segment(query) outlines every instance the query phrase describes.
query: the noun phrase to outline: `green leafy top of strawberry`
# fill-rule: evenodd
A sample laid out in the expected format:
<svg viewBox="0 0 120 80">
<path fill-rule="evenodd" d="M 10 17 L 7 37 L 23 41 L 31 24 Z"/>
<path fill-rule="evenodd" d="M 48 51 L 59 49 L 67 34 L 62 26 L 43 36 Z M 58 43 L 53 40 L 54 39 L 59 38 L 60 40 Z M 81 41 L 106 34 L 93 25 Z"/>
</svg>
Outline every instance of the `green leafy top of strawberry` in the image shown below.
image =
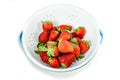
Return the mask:
<svg viewBox="0 0 120 80">
<path fill-rule="evenodd" d="M 44 46 L 46 44 L 42 42 L 40 42 L 37 44 L 37 48 L 40 46 Z"/>
<path fill-rule="evenodd" d="M 57 31 L 61 32 L 60 31 L 60 30 L 59 26 L 56 27 Z"/>
<path fill-rule="evenodd" d="M 49 21 L 40 21 L 44 24 L 52 24 L 52 22 L 48 20 Z"/>
<path fill-rule="evenodd" d="M 41 52 L 47 52 L 48 49 L 46 47 L 45 48 L 46 44 L 42 42 L 39 42 L 37 45 L 38 50 L 33 51 L 37 54 L 39 54 Z"/>
<path fill-rule="evenodd" d="M 79 57 L 74 59 L 74 61 L 78 61 L 86 57 L 84 55 L 80 55 Z"/>
<path fill-rule="evenodd" d="M 75 28 L 75 32 L 79 31 L 80 29 L 85 28 L 80 26 L 76 29 Z"/>
<path fill-rule="evenodd" d="M 67 68 L 67 66 L 63 63 L 61 63 L 61 68 Z"/>
<path fill-rule="evenodd" d="M 52 46 L 58 45 L 57 44 L 57 42 L 55 41 L 47 41 L 47 47 Z"/>
<path fill-rule="evenodd" d="M 78 44 L 79 44 L 76 38 L 72 38 L 70 41 L 73 43 Z"/>
<path fill-rule="evenodd" d="M 54 56 L 53 47 L 54 46 L 49 46 L 48 49 L 47 54 L 49 57 Z"/>
<path fill-rule="evenodd" d="M 77 44 L 72 43 L 73 48 L 76 48 L 77 46 Z"/>
<path fill-rule="evenodd" d="M 45 44 L 44 46 L 40 46 L 38 47 L 38 51 L 39 51 L 42 52 L 40 51 L 47 52 L 48 50 L 45 46 Z"/>
</svg>

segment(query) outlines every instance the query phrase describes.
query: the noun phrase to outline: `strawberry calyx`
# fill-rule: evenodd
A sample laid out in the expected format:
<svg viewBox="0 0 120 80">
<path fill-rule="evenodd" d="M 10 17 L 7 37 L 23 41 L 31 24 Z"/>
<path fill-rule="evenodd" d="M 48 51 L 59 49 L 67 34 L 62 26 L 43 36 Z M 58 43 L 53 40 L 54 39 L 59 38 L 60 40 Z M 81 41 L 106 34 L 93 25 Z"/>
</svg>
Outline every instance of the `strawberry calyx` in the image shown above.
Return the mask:
<svg viewBox="0 0 120 80">
<path fill-rule="evenodd" d="M 47 47 L 52 46 L 58 45 L 57 44 L 57 42 L 55 41 L 47 41 Z"/>
<path fill-rule="evenodd" d="M 45 24 L 43 25 L 48 24 L 52 24 L 52 22 L 48 20 L 49 21 L 41 21 L 41 23 Z"/>
<path fill-rule="evenodd" d="M 60 27 L 59 26 L 55 27 L 58 29 L 56 30 L 60 32 Z"/>
<path fill-rule="evenodd" d="M 54 46 L 49 46 L 48 48 L 47 55 L 50 57 L 54 57 L 55 56 L 55 52 L 53 50 Z"/>
<path fill-rule="evenodd" d="M 67 66 L 63 63 L 61 63 L 61 68 L 67 68 Z"/>
<path fill-rule="evenodd" d="M 79 44 L 76 38 L 72 38 L 70 41 L 75 44 Z"/>
<path fill-rule="evenodd" d="M 75 32 L 79 31 L 80 29 L 85 28 L 80 26 L 76 29 L 75 28 Z"/>
<path fill-rule="evenodd" d="M 75 49 L 78 45 L 73 43 L 72 44 L 73 48 Z"/>
</svg>

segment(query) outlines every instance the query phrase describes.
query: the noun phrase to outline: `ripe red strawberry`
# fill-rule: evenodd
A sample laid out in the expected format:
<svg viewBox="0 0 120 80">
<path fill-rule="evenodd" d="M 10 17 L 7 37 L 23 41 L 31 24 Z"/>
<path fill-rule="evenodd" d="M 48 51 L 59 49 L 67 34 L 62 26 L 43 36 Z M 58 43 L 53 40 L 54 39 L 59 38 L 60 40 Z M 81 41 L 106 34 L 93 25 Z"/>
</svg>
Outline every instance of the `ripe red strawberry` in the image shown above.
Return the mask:
<svg viewBox="0 0 120 80">
<path fill-rule="evenodd" d="M 64 53 L 66 53 L 74 51 L 72 44 L 72 43 L 66 40 L 61 40 L 63 41 L 59 42 L 58 47 L 59 52 Z"/>
<path fill-rule="evenodd" d="M 52 29 L 53 27 L 53 25 L 51 21 L 42 21 L 42 26 L 44 31 L 48 31 Z"/>
<path fill-rule="evenodd" d="M 58 29 L 54 26 L 51 31 L 53 30 L 57 30 Z"/>
<path fill-rule="evenodd" d="M 83 54 L 88 51 L 88 50 L 90 46 L 89 42 L 86 40 L 81 40 L 80 44 L 80 48 L 81 52 L 80 50 L 81 54 Z"/>
<path fill-rule="evenodd" d="M 49 40 L 48 39 L 49 36 L 47 31 L 43 31 L 45 32 L 42 32 L 39 36 L 38 40 L 41 42 L 45 42 Z"/>
<path fill-rule="evenodd" d="M 44 52 L 40 52 L 40 56 L 42 61 L 46 63 L 48 62 L 48 57 L 46 53 Z"/>
<path fill-rule="evenodd" d="M 78 27 L 75 31 L 76 36 L 80 37 L 81 40 L 85 35 L 86 33 L 86 29 L 83 27 Z"/>
<path fill-rule="evenodd" d="M 80 40 L 81 40 L 79 37 L 75 37 L 80 44 Z"/>
<path fill-rule="evenodd" d="M 80 47 L 78 45 L 74 44 L 73 45 L 74 51 L 70 53 L 73 54 L 76 56 L 76 58 L 80 57 Z"/>
<path fill-rule="evenodd" d="M 58 49 L 58 47 L 56 46 L 49 46 L 48 48 L 47 55 L 51 57 L 58 57 L 60 55 Z"/>
<path fill-rule="evenodd" d="M 70 54 L 66 54 L 62 55 L 58 58 L 60 63 L 61 67 L 66 68 L 70 66 L 74 60 L 75 59 L 75 55 L 68 53 Z"/>
<path fill-rule="evenodd" d="M 69 40 L 71 36 L 69 32 L 65 31 L 61 33 L 57 40 L 57 41 L 62 40 Z"/>
<path fill-rule="evenodd" d="M 76 37 L 76 36 L 75 32 L 72 32 L 71 34 L 71 38 Z"/>
<path fill-rule="evenodd" d="M 46 46 L 49 47 L 49 46 L 53 46 L 57 45 L 57 42 L 55 41 L 47 41 L 47 42 Z"/>
<path fill-rule="evenodd" d="M 68 25 L 60 25 L 58 28 L 59 32 L 60 30 L 61 32 L 66 30 L 71 31 L 72 30 L 72 26 Z"/>
<path fill-rule="evenodd" d="M 51 67 L 55 68 L 59 68 L 60 66 L 59 62 L 57 58 L 49 58 L 49 63 Z"/>
<path fill-rule="evenodd" d="M 59 32 L 58 31 L 54 31 L 54 30 L 50 32 L 49 40 L 52 41 L 52 40 L 56 40 L 59 34 Z"/>
</svg>

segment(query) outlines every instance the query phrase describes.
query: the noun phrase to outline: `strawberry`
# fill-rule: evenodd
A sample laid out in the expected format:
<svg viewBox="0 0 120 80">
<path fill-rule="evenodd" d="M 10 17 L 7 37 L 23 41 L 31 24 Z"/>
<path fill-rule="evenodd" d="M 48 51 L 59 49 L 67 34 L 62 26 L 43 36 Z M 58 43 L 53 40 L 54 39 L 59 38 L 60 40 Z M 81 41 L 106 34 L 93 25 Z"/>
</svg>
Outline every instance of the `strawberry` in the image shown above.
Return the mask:
<svg viewBox="0 0 120 80">
<path fill-rule="evenodd" d="M 70 41 L 75 44 L 79 44 L 80 40 L 80 38 L 79 37 L 75 37 L 70 40 Z"/>
<path fill-rule="evenodd" d="M 72 44 L 72 43 L 66 40 L 61 40 L 63 41 L 59 42 L 58 47 L 59 52 L 64 53 L 68 53 L 74 51 Z"/>
<path fill-rule="evenodd" d="M 80 43 L 80 48 L 81 52 L 80 50 L 81 54 L 83 54 L 88 51 L 88 50 L 90 46 L 89 42 L 86 40 L 81 40 Z"/>
<path fill-rule="evenodd" d="M 39 36 L 38 40 L 40 41 L 38 42 L 44 42 L 48 41 L 48 39 L 49 35 L 47 31 L 42 32 Z"/>
<path fill-rule="evenodd" d="M 51 21 L 42 21 L 42 27 L 44 31 L 48 31 L 52 29 L 53 27 L 53 25 Z"/>
<path fill-rule="evenodd" d="M 75 31 L 76 36 L 80 37 L 80 39 L 84 38 L 84 37 L 86 33 L 86 29 L 83 27 L 78 27 Z"/>
<path fill-rule="evenodd" d="M 78 45 L 74 44 L 73 45 L 74 51 L 70 53 L 73 54 L 76 56 L 76 58 L 80 57 L 80 47 Z"/>
<path fill-rule="evenodd" d="M 69 32 L 65 31 L 61 33 L 57 40 L 57 41 L 62 40 L 69 40 L 71 36 Z"/>
<path fill-rule="evenodd" d="M 78 43 L 80 43 L 80 40 L 82 40 L 78 37 L 74 37 L 76 38 Z"/>
<path fill-rule="evenodd" d="M 57 45 L 57 42 L 55 41 L 47 41 L 47 42 L 46 46 L 49 47 L 49 46 L 53 46 Z"/>
<path fill-rule="evenodd" d="M 76 36 L 75 32 L 72 32 L 71 34 L 71 38 L 76 37 Z"/>
<path fill-rule="evenodd" d="M 58 31 L 54 31 L 54 30 L 50 32 L 49 40 L 52 41 L 52 40 L 56 40 L 57 36 L 58 38 L 59 32 Z"/>
<path fill-rule="evenodd" d="M 57 58 L 49 58 L 48 62 L 49 60 L 49 65 L 54 68 L 59 68 L 60 66 L 59 62 Z"/>
<path fill-rule="evenodd" d="M 44 52 L 40 52 L 40 56 L 42 61 L 46 63 L 48 62 L 48 57 L 46 53 Z"/>
<path fill-rule="evenodd" d="M 56 46 L 49 46 L 48 49 L 47 55 L 51 57 L 58 57 L 60 55 L 58 49 L 58 47 Z"/>
<path fill-rule="evenodd" d="M 51 31 L 53 30 L 57 30 L 58 29 L 54 26 Z"/>
<path fill-rule="evenodd" d="M 57 28 L 59 32 L 60 30 L 62 32 L 63 31 L 67 31 L 65 30 L 71 31 L 72 30 L 72 26 L 68 25 L 61 25 Z"/>
<path fill-rule="evenodd" d="M 58 57 L 61 67 L 65 68 L 69 67 L 72 63 L 74 61 L 75 57 L 74 55 L 69 53 L 70 54 L 65 54 Z"/>
</svg>

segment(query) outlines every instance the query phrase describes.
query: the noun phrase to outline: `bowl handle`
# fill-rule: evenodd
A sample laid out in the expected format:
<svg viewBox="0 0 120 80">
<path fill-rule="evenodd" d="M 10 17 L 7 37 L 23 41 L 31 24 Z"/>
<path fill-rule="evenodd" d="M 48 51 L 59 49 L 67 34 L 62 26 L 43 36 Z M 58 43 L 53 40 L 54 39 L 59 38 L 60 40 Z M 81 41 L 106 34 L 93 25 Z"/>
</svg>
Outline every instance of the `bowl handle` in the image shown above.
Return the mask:
<svg viewBox="0 0 120 80">
<path fill-rule="evenodd" d="M 100 45 L 102 43 L 103 39 L 103 31 L 102 33 L 101 29 L 99 29 L 99 33 L 101 38 L 100 41 Z"/>
<path fill-rule="evenodd" d="M 23 32 L 24 31 L 21 31 L 18 38 L 18 42 L 22 50 L 24 51 L 23 46 L 22 38 Z"/>
</svg>

